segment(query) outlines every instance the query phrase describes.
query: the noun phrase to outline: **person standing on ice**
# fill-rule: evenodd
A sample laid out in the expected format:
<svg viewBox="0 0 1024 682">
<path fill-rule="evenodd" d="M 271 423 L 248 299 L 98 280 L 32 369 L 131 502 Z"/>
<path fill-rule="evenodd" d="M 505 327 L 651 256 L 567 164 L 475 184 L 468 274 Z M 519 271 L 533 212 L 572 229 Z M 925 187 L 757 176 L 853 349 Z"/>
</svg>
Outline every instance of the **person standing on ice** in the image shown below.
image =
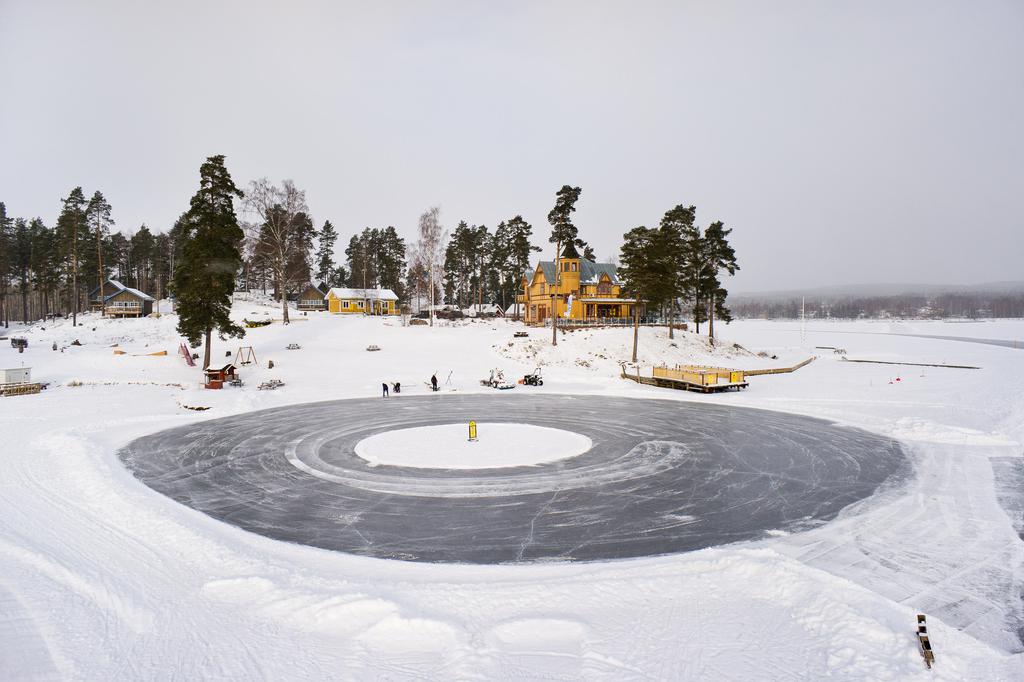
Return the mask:
<svg viewBox="0 0 1024 682">
<path fill-rule="evenodd" d="M 383 396 L 381 397 L 388 397 L 389 390 L 388 388 L 388 384 L 386 383 L 382 383 Z"/>
<path fill-rule="evenodd" d="M 438 383 L 437 378 L 435 373 L 431 378 L 431 385 L 432 391 L 437 391 L 438 389 Z"/>
</svg>

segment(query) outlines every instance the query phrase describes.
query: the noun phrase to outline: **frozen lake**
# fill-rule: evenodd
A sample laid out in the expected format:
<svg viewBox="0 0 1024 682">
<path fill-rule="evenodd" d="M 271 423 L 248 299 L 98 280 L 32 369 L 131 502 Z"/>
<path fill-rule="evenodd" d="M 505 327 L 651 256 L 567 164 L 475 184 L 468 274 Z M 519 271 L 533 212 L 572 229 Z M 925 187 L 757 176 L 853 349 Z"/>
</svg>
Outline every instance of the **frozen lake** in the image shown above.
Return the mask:
<svg viewBox="0 0 1024 682">
<path fill-rule="evenodd" d="M 291 406 L 214 420 L 157 433 L 136 440 L 121 452 L 122 461 L 147 485 L 180 502 L 226 522 L 277 539 L 367 556 L 431 562 L 500 563 L 546 560 L 602 560 L 675 553 L 810 528 L 834 517 L 841 509 L 872 494 L 880 484 L 905 469 L 901 447 L 891 439 L 809 417 L 759 410 L 655 400 L 572 396 L 440 395 L 383 400 L 347 400 Z M 372 464 L 356 454 L 361 444 L 404 429 L 470 421 L 532 425 L 581 434 L 593 445 L 579 456 L 532 465 L 497 468 L 429 468 Z M 489 446 L 485 440 L 472 446 L 522 456 L 507 441 Z M 538 446 L 526 439 L 524 450 Z"/>
</svg>

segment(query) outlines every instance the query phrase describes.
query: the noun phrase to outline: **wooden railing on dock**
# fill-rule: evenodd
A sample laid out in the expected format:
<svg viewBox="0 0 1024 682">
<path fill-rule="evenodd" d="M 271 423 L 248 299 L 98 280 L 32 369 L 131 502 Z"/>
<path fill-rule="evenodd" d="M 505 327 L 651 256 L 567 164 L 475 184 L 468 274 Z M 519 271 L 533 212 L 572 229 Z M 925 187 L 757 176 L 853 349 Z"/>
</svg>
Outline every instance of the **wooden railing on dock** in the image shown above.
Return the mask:
<svg viewBox="0 0 1024 682">
<path fill-rule="evenodd" d="M 35 394 L 39 394 L 44 386 L 40 383 L 10 383 L 6 384 L 0 384 L 0 396 L 11 396 Z"/>
<path fill-rule="evenodd" d="M 634 374 L 627 372 L 625 363 L 621 363 L 621 378 L 628 379 L 641 384 L 673 389 L 703 392 L 718 392 L 733 389 L 741 389 L 747 387 L 746 376 L 791 373 L 805 366 L 814 360 L 814 356 L 790 367 L 749 370 L 742 370 L 742 380 L 738 382 L 728 381 L 712 384 L 697 383 L 685 379 L 691 378 L 682 373 L 678 373 L 678 378 L 672 376 L 672 372 L 662 367 L 660 372 L 653 372 L 653 376 L 642 376 L 639 372 L 639 367 Z M 703 368 L 709 370 L 729 371 L 716 368 Z"/>
<path fill-rule="evenodd" d="M 812 362 L 816 356 L 812 356 L 807 359 L 791 367 L 758 369 L 750 370 L 745 370 L 745 375 L 749 376 L 790 373 L 795 371 L 803 367 Z"/>
</svg>

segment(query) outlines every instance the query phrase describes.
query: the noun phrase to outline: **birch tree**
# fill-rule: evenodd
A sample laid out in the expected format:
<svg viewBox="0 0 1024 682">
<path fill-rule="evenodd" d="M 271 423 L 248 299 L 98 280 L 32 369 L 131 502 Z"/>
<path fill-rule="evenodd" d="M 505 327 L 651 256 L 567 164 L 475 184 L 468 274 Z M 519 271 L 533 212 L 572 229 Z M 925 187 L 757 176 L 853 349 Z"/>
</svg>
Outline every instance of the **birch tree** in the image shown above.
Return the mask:
<svg viewBox="0 0 1024 682">
<path fill-rule="evenodd" d="M 437 205 L 426 210 L 419 218 L 419 234 L 416 251 L 419 257 L 422 268 L 426 271 L 429 293 L 429 324 L 433 327 L 435 294 L 437 288 L 438 276 L 443 262 L 446 234 L 440 222 L 440 209 Z"/>
<path fill-rule="evenodd" d="M 284 180 L 280 187 L 263 178 L 252 182 L 245 194 L 244 206 L 247 212 L 256 216 L 258 220 L 246 224 L 246 230 L 254 245 L 254 249 L 265 259 L 275 281 L 277 293 L 281 299 L 283 323 L 289 324 L 288 294 L 290 277 L 305 261 L 307 265 L 315 231 L 310 219 L 304 191 L 298 189 L 291 180 Z"/>
</svg>

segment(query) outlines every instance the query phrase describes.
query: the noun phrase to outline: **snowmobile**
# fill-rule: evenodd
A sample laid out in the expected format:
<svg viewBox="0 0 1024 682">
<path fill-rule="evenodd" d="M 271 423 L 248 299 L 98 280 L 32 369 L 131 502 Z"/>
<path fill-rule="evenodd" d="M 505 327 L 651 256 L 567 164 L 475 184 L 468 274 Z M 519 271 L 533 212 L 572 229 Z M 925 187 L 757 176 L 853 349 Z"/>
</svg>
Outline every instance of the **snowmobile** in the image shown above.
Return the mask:
<svg viewBox="0 0 1024 682">
<path fill-rule="evenodd" d="M 530 374 L 526 374 L 520 383 L 530 386 L 542 386 L 544 382 L 543 381 L 541 368 L 539 366 Z"/>
</svg>

